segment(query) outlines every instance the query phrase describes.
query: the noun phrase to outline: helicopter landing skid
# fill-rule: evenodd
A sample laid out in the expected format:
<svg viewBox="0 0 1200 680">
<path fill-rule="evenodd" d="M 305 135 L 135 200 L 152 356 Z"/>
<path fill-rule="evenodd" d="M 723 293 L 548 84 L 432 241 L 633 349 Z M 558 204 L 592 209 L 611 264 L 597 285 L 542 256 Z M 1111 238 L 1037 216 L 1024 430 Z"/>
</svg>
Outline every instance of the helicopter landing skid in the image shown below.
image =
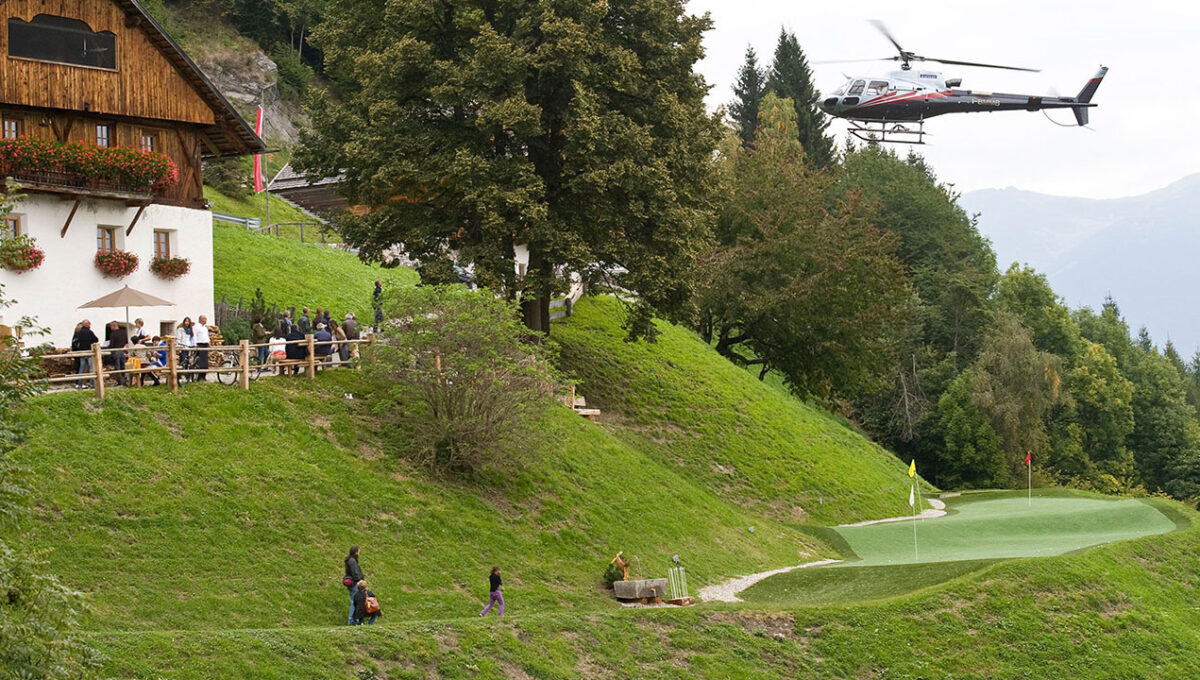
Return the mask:
<svg viewBox="0 0 1200 680">
<path fill-rule="evenodd" d="M 849 133 L 862 141 L 882 143 L 924 144 L 924 120 L 899 122 L 885 121 L 864 121 L 850 120 Z"/>
</svg>

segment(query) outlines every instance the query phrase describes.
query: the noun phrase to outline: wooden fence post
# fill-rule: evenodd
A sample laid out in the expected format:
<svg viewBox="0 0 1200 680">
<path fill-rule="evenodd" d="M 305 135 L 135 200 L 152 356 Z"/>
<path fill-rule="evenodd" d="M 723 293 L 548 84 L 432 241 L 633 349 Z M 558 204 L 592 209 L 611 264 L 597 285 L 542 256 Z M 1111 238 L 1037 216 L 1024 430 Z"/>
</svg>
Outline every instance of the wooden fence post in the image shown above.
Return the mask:
<svg viewBox="0 0 1200 680">
<path fill-rule="evenodd" d="M 249 357 L 249 341 L 243 338 L 240 342 L 240 374 L 239 378 L 240 384 L 243 390 L 249 390 L 249 378 L 250 374 Z"/>
<path fill-rule="evenodd" d="M 314 338 L 313 334 L 310 333 L 305 335 L 307 350 L 308 350 L 306 371 L 309 379 L 315 379 L 315 353 Z"/>
<path fill-rule="evenodd" d="M 94 382 L 95 396 L 99 399 L 103 400 L 105 396 L 103 362 L 103 357 L 99 343 L 93 343 L 92 347 L 93 357 Z"/>
<path fill-rule="evenodd" d="M 167 374 L 168 386 L 173 394 L 178 394 L 178 364 L 176 352 L 176 338 L 173 336 L 166 336 L 167 350 Z"/>
</svg>

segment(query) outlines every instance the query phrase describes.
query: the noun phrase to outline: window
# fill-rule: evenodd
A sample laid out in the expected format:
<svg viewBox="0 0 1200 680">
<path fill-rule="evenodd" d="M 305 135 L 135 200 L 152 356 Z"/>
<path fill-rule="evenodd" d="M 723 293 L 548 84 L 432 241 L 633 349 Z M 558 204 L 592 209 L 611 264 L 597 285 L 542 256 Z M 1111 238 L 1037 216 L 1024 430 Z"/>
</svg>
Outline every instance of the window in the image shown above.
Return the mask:
<svg viewBox="0 0 1200 680">
<path fill-rule="evenodd" d="M 155 258 L 167 258 L 171 257 L 170 241 L 171 232 L 164 230 L 154 230 L 153 234 L 154 240 L 154 248 Z"/>
<path fill-rule="evenodd" d="M 860 95 L 863 91 L 865 85 L 865 81 L 861 80 L 855 80 L 852 85 L 847 94 L 854 95 Z"/>
<path fill-rule="evenodd" d="M 142 130 L 140 134 L 140 149 L 144 152 L 153 152 L 158 150 L 157 134 L 153 131 L 147 130 Z"/>
<path fill-rule="evenodd" d="M 96 139 L 96 145 L 100 147 L 107 147 L 112 146 L 113 128 L 112 124 L 97 124 L 95 129 Z"/>
<path fill-rule="evenodd" d="M 97 251 L 106 252 L 116 250 L 117 227 L 104 227 L 102 226 L 97 228 Z"/>
<path fill-rule="evenodd" d="M 176 330 L 176 322 L 171 320 L 166 321 L 160 321 L 160 328 L 159 337 L 165 337 L 174 335 Z"/>
<path fill-rule="evenodd" d="M 76 19 L 39 13 L 30 23 L 14 16 L 8 19 L 8 56 L 13 57 L 114 70 L 116 66 L 116 49 L 115 34 L 111 32 L 94 32 L 87 23 Z"/>
<path fill-rule="evenodd" d="M 0 233 L 0 237 L 6 238 L 20 236 L 22 232 L 21 225 L 21 220 L 20 216 L 10 214 L 3 217 L 3 232 Z"/>
<path fill-rule="evenodd" d="M 7 116 L 3 116 L 3 138 L 8 139 L 15 139 L 21 136 L 22 132 L 22 120 Z"/>
<path fill-rule="evenodd" d="M 871 81 L 867 89 L 868 94 L 875 95 L 880 95 L 886 93 L 888 90 L 888 83 L 885 81 Z"/>
</svg>

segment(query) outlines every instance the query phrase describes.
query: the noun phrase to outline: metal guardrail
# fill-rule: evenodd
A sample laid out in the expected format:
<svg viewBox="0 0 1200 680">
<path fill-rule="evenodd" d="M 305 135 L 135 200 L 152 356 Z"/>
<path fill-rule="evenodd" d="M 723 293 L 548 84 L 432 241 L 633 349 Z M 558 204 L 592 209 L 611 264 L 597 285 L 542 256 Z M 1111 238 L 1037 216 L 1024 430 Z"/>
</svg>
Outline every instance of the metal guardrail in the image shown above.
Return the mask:
<svg viewBox="0 0 1200 680">
<path fill-rule="evenodd" d="M 214 221 L 219 221 L 242 226 L 248 230 L 257 231 L 260 227 L 262 221 L 258 218 L 244 218 L 225 214 L 213 211 L 211 214 Z"/>
</svg>

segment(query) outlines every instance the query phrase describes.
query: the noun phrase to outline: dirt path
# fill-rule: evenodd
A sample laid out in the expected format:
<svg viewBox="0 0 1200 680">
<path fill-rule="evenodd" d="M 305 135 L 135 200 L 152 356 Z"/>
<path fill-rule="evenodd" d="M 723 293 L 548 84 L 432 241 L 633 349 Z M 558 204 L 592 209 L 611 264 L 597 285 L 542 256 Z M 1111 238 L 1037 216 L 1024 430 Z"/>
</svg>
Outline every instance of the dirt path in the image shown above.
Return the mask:
<svg viewBox="0 0 1200 680">
<path fill-rule="evenodd" d="M 720 583 L 701 588 L 698 595 L 700 601 L 743 602 L 736 595 L 766 578 L 798 569 L 820 566 L 841 562 L 837 559 L 826 559 L 733 578 Z M 933 507 L 922 511 L 917 518 L 937 518 L 946 514 L 944 501 L 926 498 L 925 500 Z M 854 527 L 885 523 L 913 520 L 912 515 L 838 525 L 840 527 Z"/>
</svg>

